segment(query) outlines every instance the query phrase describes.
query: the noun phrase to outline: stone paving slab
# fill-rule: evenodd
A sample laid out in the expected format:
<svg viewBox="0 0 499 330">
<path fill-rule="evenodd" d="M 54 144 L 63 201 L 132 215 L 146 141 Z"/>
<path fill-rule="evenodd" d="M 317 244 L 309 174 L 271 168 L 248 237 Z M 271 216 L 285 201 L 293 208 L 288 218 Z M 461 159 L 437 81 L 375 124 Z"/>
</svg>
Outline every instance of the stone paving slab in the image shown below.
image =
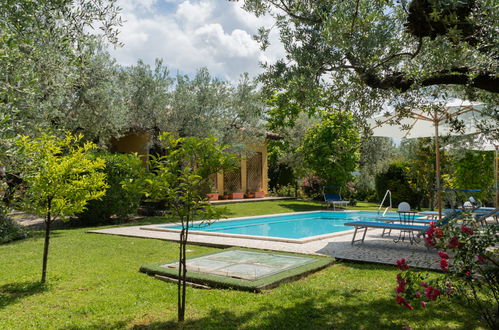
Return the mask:
<svg viewBox="0 0 499 330">
<path fill-rule="evenodd" d="M 337 236 L 301 244 L 251 239 L 212 236 L 189 233 L 189 243 L 203 245 L 221 247 L 242 247 L 309 254 L 325 255 L 347 260 L 395 265 L 395 261 L 401 258 L 407 258 L 412 266 L 431 269 L 439 269 L 439 258 L 435 250 L 428 251 L 423 243 L 412 245 L 408 242 L 393 243 L 396 236 L 381 238 L 381 229 L 370 229 L 367 233 L 364 243 L 357 243 L 351 245 L 353 230 L 343 232 Z M 179 241 L 179 233 L 147 230 L 140 229 L 142 226 L 130 226 L 88 231 L 92 233 L 106 234 L 157 239 L 171 241 Z"/>
</svg>

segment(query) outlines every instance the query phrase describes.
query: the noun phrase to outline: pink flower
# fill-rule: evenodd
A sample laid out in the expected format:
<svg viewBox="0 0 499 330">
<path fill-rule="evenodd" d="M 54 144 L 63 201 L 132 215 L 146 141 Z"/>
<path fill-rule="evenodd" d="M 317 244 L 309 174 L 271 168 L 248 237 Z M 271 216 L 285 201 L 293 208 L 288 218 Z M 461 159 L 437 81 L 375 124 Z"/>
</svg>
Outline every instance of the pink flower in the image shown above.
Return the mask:
<svg viewBox="0 0 499 330">
<path fill-rule="evenodd" d="M 403 304 L 405 301 L 406 300 L 402 297 L 398 295 L 396 297 L 396 303 L 399 304 Z"/>
<path fill-rule="evenodd" d="M 421 282 L 421 286 L 425 287 L 426 289 L 428 286 L 429 285 L 425 282 Z"/>
<path fill-rule="evenodd" d="M 417 299 L 421 298 L 421 292 L 417 291 L 415 294 L 416 298 L 419 298 Z"/>
<path fill-rule="evenodd" d="M 449 258 L 448 254 L 442 251 L 440 251 L 439 253 L 438 251 L 438 256 L 439 254 L 440 258 L 445 259 L 449 259 Z"/>
<path fill-rule="evenodd" d="M 420 303 L 422 307 L 422 308 L 426 308 L 427 307 L 427 303 L 424 301 L 420 301 Z"/>
<path fill-rule="evenodd" d="M 473 235 L 473 230 L 471 228 L 464 225 L 462 225 L 461 228 L 462 233 L 469 234 L 469 235 Z"/>
<path fill-rule="evenodd" d="M 471 276 L 471 272 L 470 271 L 466 271 L 465 274 L 466 277 L 470 277 Z"/>
<path fill-rule="evenodd" d="M 397 275 L 397 283 L 401 283 L 403 280 L 403 279 L 400 273 L 398 274 Z"/>
<path fill-rule="evenodd" d="M 454 248 L 458 248 L 460 245 L 459 239 L 457 237 L 453 237 L 449 240 L 448 245 L 449 247 Z"/>
<path fill-rule="evenodd" d="M 435 231 L 435 236 L 438 238 L 442 238 L 443 236 L 443 232 L 440 228 L 436 228 Z"/>
</svg>

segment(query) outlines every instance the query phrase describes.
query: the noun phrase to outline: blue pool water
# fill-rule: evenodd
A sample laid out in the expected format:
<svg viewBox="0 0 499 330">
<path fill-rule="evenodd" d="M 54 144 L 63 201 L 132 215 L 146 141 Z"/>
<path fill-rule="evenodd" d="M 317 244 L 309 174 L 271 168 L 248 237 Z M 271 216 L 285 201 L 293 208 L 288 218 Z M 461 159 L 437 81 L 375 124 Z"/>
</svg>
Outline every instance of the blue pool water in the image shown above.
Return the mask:
<svg viewBox="0 0 499 330">
<path fill-rule="evenodd" d="M 210 224 L 194 224 L 189 230 L 193 231 L 212 232 L 231 234 L 297 239 L 343 231 L 353 229 L 353 227 L 342 225 L 346 222 L 361 220 L 373 220 L 378 217 L 378 212 L 329 212 L 320 211 L 316 212 L 299 213 L 295 214 L 259 217 L 237 220 L 230 220 L 216 221 Z M 181 229 L 181 226 L 161 226 L 161 228 L 176 229 Z"/>
</svg>

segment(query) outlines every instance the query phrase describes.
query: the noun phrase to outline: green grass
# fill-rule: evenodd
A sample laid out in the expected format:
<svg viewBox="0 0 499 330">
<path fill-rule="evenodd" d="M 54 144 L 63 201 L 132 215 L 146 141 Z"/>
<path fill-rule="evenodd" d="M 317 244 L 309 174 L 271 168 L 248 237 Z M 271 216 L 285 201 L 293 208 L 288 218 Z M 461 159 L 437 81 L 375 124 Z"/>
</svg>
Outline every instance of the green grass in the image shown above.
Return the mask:
<svg viewBox="0 0 499 330">
<path fill-rule="evenodd" d="M 54 231 L 50 248 L 47 286 L 39 286 L 43 238 L 37 237 L 0 246 L 0 329 L 69 329 L 124 328 L 147 329 L 176 328 L 176 285 L 159 281 L 139 272 L 139 266 L 176 258 L 178 249 L 176 243 L 154 240 L 84 233 L 87 229 L 66 229 Z M 479 326 L 475 317 L 466 308 L 446 301 L 434 303 L 426 310 L 409 311 L 395 304 L 393 291 L 397 272 L 394 267 L 349 263 L 339 263 L 299 280 L 259 294 L 229 290 L 207 290 L 187 288 L 187 321 L 181 327 L 199 329 L 240 328 L 247 329 L 379 329 L 400 329 L 405 323 L 416 329 L 441 328 L 475 328 Z M 238 216 L 316 209 L 320 204 L 294 201 L 239 204 L 228 205 L 231 216 Z M 211 252 L 218 249 L 190 245 L 189 256 Z M 143 223 L 161 221 L 157 218 L 147 218 Z"/>
</svg>

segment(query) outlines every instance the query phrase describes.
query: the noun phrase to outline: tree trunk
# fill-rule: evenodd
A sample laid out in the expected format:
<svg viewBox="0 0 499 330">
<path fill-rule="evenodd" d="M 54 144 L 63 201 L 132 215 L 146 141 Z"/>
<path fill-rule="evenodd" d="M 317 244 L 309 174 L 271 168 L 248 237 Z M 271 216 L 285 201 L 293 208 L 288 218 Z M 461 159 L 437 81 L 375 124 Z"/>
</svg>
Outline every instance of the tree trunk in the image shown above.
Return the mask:
<svg viewBox="0 0 499 330">
<path fill-rule="evenodd" d="M 49 210 L 45 222 L 45 236 L 44 247 L 43 256 L 42 273 L 41 282 L 42 284 L 46 282 L 46 274 L 48 258 L 49 243 L 50 235 L 51 218 L 51 214 Z"/>
<path fill-rule="evenodd" d="M 185 241 L 184 237 L 185 233 L 185 229 L 183 227 L 180 234 L 179 255 L 179 267 L 178 272 L 177 299 L 178 322 L 184 321 L 185 313 L 185 294 L 183 294 L 184 290 L 182 290 L 184 283 L 183 279 L 185 272 L 184 270 L 185 266 L 185 262 L 184 258 L 185 252 Z"/>
<path fill-rule="evenodd" d="M 187 223 L 184 235 L 183 249 L 182 251 L 183 255 L 182 258 L 184 266 L 183 265 L 182 282 L 182 321 L 184 320 L 185 316 L 186 294 L 186 276 L 187 272 L 186 263 L 186 248 L 188 233 L 188 221 Z"/>
</svg>

